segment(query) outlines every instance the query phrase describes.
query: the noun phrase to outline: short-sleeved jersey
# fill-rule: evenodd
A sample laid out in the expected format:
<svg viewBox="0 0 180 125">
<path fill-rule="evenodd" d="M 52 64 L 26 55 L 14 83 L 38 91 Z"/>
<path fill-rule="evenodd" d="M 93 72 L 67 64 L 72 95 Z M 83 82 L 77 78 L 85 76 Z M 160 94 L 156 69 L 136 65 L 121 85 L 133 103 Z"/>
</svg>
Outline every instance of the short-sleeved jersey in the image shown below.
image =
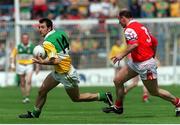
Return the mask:
<svg viewBox="0 0 180 125">
<path fill-rule="evenodd" d="M 117 45 L 113 45 L 109 54 L 109 57 L 110 59 L 120 53 L 124 52 L 126 50 L 127 46 L 124 44 L 123 44 L 119 46 Z"/>
<path fill-rule="evenodd" d="M 54 66 L 55 71 L 56 71 L 60 73 L 65 73 L 69 71 L 71 67 L 71 59 L 69 53 L 69 40 L 67 34 L 63 31 L 57 31 L 53 30 L 51 31 L 46 35 L 44 39 L 43 46 L 47 54 L 48 58 L 53 58 L 51 57 L 59 58 L 62 60 L 58 64 Z"/>
<path fill-rule="evenodd" d="M 150 34 L 148 30 L 144 25 L 140 23 L 135 20 L 131 20 L 124 30 L 126 40 L 127 44 L 138 44 L 138 48 L 137 46 L 131 53 L 131 55 L 133 62 L 141 62 L 149 59 L 153 57 L 155 53 L 154 52 L 153 47 L 156 46 L 157 46 L 157 40 Z"/>
<path fill-rule="evenodd" d="M 30 41 L 29 43 L 26 47 L 23 43 L 18 44 L 13 50 L 11 54 L 11 58 L 16 58 L 17 63 L 22 64 L 31 64 L 34 62 L 32 61 L 33 55 L 33 50 L 35 46 Z"/>
</svg>

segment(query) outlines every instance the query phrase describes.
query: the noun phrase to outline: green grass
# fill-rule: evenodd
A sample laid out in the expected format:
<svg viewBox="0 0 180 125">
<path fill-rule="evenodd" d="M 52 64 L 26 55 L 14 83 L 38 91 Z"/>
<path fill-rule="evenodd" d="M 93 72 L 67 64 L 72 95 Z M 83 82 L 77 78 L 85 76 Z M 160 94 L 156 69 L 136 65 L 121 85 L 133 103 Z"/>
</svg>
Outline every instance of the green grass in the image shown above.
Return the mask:
<svg viewBox="0 0 180 125">
<path fill-rule="evenodd" d="M 125 110 L 123 115 L 111 114 L 106 114 L 101 111 L 101 108 L 107 106 L 103 103 L 99 102 L 91 102 L 75 103 L 70 100 L 66 94 L 63 88 L 56 88 L 49 93 L 47 101 L 44 107 L 40 119 L 18 119 L 18 115 L 27 111 L 25 110 L 32 110 L 33 108 L 38 89 L 33 87 L 31 94 L 31 103 L 27 104 L 21 104 L 21 95 L 19 87 L 11 87 L 9 88 L 0 88 L 0 124 L 4 123 L 8 124 L 9 123 L 14 123 L 19 124 L 17 123 L 25 124 L 29 123 L 39 124 L 43 123 L 44 124 L 133 124 L 147 124 L 151 123 L 158 124 L 158 123 L 165 124 L 173 124 L 180 123 L 180 118 L 175 117 L 174 107 L 170 103 L 156 97 L 150 97 L 150 103 L 143 103 L 141 99 L 142 93 L 141 86 L 134 89 L 126 96 L 124 104 L 124 110 Z M 114 87 L 81 87 L 80 90 L 82 92 L 90 92 L 107 91 L 111 91 L 115 97 Z M 162 87 L 174 94 L 180 97 L 179 86 L 164 86 Z"/>
</svg>

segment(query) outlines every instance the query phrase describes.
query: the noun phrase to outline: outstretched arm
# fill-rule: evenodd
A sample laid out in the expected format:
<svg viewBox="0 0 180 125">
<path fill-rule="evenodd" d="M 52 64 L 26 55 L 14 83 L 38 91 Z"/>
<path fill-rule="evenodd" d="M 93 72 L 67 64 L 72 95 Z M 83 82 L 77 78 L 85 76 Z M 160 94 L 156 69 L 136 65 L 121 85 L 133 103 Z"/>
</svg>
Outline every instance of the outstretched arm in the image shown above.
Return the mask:
<svg viewBox="0 0 180 125">
<path fill-rule="evenodd" d="M 60 58 L 57 58 L 53 57 L 46 59 L 42 59 L 40 56 L 36 58 L 31 59 L 33 60 L 33 63 L 37 63 L 43 65 L 55 65 L 59 63 L 60 62 Z"/>
</svg>

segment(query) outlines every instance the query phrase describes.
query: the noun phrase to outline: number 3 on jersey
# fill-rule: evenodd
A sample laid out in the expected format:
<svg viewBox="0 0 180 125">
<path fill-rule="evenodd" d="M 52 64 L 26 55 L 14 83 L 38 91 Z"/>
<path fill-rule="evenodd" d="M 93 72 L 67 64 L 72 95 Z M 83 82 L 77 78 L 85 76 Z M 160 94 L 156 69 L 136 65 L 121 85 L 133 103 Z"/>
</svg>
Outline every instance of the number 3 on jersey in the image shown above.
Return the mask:
<svg viewBox="0 0 180 125">
<path fill-rule="evenodd" d="M 56 40 L 58 43 L 64 54 L 68 53 L 67 52 L 67 48 L 69 51 L 69 44 L 65 36 L 64 35 L 60 35 L 62 36 L 62 41 L 60 43 L 60 39 L 57 38 Z"/>
<path fill-rule="evenodd" d="M 144 26 L 142 26 L 141 29 L 144 30 L 144 31 L 148 38 L 147 37 L 146 42 L 150 43 L 151 42 L 151 38 L 149 33 L 146 27 Z"/>
</svg>

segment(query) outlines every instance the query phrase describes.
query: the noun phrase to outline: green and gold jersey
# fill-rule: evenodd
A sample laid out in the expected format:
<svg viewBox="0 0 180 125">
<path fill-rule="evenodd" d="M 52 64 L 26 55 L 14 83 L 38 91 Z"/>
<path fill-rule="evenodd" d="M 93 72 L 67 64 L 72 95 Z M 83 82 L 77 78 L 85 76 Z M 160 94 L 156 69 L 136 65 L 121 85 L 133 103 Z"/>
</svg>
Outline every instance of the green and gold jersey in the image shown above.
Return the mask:
<svg viewBox="0 0 180 125">
<path fill-rule="evenodd" d="M 32 63 L 33 54 L 33 50 L 35 46 L 30 42 L 27 46 L 23 46 L 25 45 L 22 43 L 18 44 L 13 50 L 11 54 L 11 58 L 16 58 L 17 63 L 22 64 L 32 64 L 33 62 Z"/>
<path fill-rule="evenodd" d="M 69 53 L 69 40 L 67 34 L 63 31 L 57 31 L 53 30 L 49 32 L 45 37 L 43 44 L 43 46 L 47 54 L 48 58 L 53 58 L 51 57 L 59 58 L 62 60 L 58 64 L 54 66 L 55 70 L 56 71 L 60 73 L 65 73 L 69 71 L 71 67 L 71 59 Z"/>
</svg>

